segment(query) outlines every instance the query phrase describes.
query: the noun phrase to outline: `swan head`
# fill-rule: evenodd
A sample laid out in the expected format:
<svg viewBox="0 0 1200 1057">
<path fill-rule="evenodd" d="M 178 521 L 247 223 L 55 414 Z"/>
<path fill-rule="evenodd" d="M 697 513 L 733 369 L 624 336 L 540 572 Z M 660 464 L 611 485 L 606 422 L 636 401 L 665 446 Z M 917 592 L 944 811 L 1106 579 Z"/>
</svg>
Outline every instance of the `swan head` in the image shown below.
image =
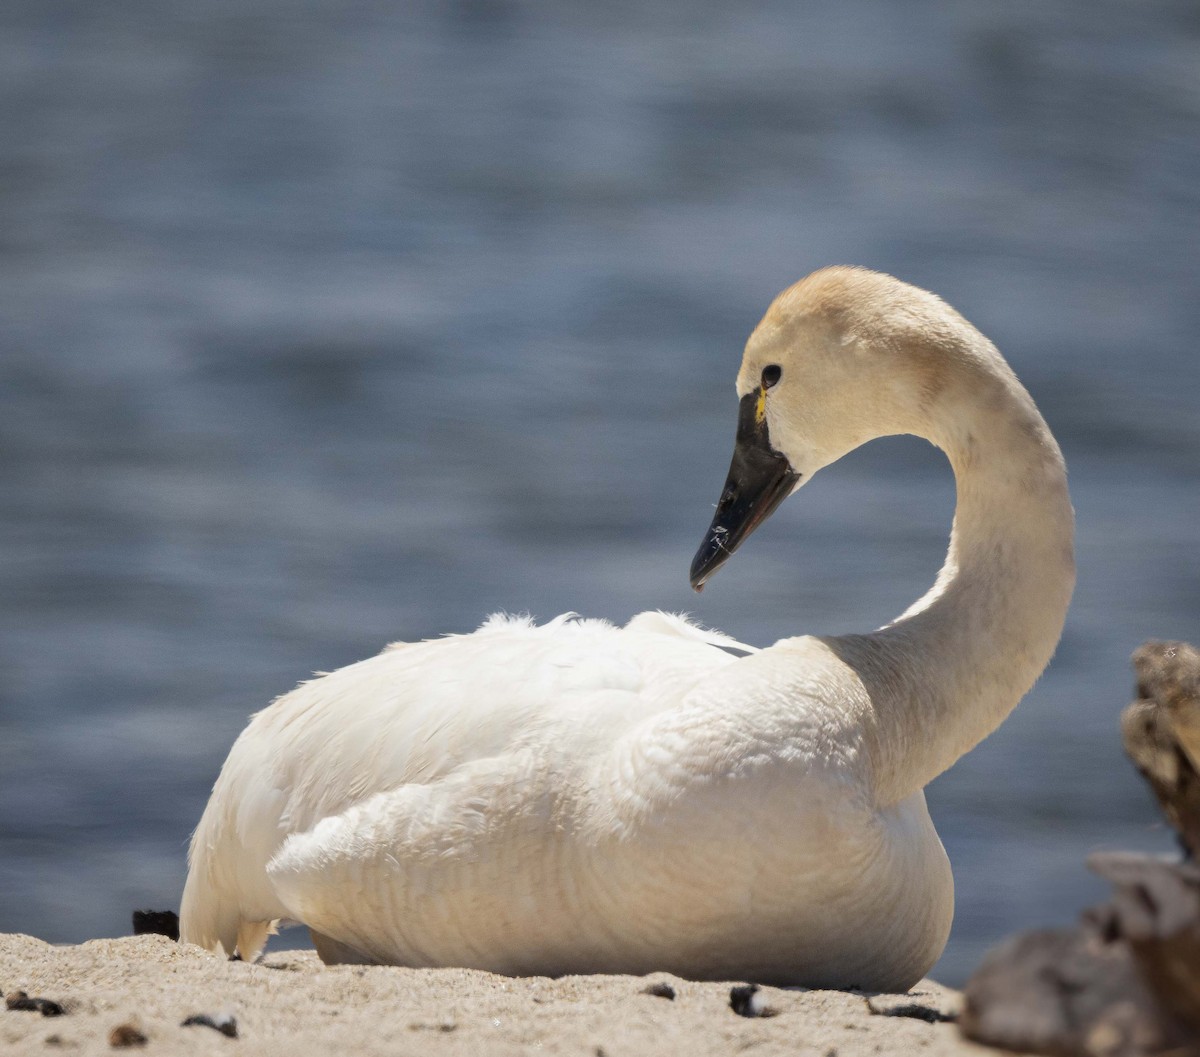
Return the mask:
<svg viewBox="0 0 1200 1057">
<path fill-rule="evenodd" d="M 991 345 L 965 320 L 934 295 L 886 275 L 858 268 L 837 267 L 820 270 L 779 294 L 748 340 L 737 380 L 739 411 L 733 461 L 711 525 L 691 565 L 690 582 L 697 591 L 770 514 L 818 471 L 874 437 L 915 432 L 938 442 L 930 411 L 960 373 L 957 365 L 983 367 Z"/>
</svg>

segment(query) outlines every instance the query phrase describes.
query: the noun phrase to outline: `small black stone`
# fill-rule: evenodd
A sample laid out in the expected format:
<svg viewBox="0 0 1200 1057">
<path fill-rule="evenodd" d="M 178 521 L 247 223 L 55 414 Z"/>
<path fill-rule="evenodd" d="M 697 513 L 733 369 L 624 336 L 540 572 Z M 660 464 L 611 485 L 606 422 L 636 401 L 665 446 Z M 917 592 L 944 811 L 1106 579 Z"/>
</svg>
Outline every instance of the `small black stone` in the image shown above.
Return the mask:
<svg viewBox="0 0 1200 1057">
<path fill-rule="evenodd" d="M 179 941 L 179 921 L 178 916 L 174 911 L 136 910 L 132 912 L 132 929 L 134 935 L 153 934 L 166 936 L 173 941 Z"/>
<path fill-rule="evenodd" d="M 230 1038 L 238 1038 L 238 1031 L 236 1019 L 231 1016 L 223 1016 L 215 1018 L 206 1014 L 194 1014 L 181 1022 L 181 1026 L 207 1026 Z"/>
<path fill-rule="evenodd" d="M 17 991 L 10 994 L 5 1000 L 7 1008 L 12 1011 L 29 1011 L 40 1012 L 43 1016 L 52 1017 L 64 1015 L 65 1011 L 62 1005 L 55 1001 L 39 997 L 29 997 L 25 991 Z"/>
<path fill-rule="evenodd" d="M 676 997 L 676 991 L 670 984 L 663 981 L 659 981 L 651 984 L 644 988 L 642 993 L 652 996 L 668 999 L 673 1001 Z"/>
<path fill-rule="evenodd" d="M 730 1006 L 736 1014 L 747 1018 L 770 1017 L 777 1015 L 777 1010 L 765 1004 L 762 1000 L 755 997 L 761 989 L 755 984 L 733 986 L 730 992 Z"/>
<path fill-rule="evenodd" d="M 920 1020 L 930 1023 L 954 1022 L 958 1019 L 956 1015 L 943 1012 L 935 1008 L 917 1003 L 905 1005 L 899 1005 L 884 1009 L 871 1009 L 871 1013 L 892 1017 L 900 1017 Z"/>
</svg>

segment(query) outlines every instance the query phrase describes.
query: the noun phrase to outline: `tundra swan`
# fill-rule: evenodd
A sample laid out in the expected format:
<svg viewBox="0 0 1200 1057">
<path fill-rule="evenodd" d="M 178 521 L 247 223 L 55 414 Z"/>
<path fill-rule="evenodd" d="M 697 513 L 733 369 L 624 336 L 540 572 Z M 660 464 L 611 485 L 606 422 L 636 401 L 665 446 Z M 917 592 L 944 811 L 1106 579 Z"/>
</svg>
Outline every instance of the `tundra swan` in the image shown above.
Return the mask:
<svg viewBox="0 0 1200 1057">
<path fill-rule="evenodd" d="M 1028 393 L 992 344 L 940 298 L 882 274 L 842 267 L 819 270 L 778 296 L 747 342 L 736 386 L 740 401 L 733 463 L 710 528 L 690 571 L 697 589 L 780 503 L 821 469 L 872 438 L 903 433 L 925 437 L 946 453 L 957 479 L 957 504 L 948 555 L 932 589 L 896 620 L 871 634 L 787 638 L 758 651 L 661 613 L 643 613 L 622 628 L 569 615 L 539 628 L 524 619 L 492 618 L 474 633 L 390 647 L 377 656 L 307 682 L 256 715 L 231 750 L 192 841 L 181 926 L 183 940 L 253 959 L 279 918 L 305 923 L 325 961 L 473 967 L 509 974 L 667 971 L 686 977 L 893 990 L 911 987 L 941 955 L 953 915 L 950 865 L 926 809 L 923 787 L 998 726 L 1047 665 L 1060 635 L 1073 584 L 1073 519 L 1061 452 Z"/>
</svg>

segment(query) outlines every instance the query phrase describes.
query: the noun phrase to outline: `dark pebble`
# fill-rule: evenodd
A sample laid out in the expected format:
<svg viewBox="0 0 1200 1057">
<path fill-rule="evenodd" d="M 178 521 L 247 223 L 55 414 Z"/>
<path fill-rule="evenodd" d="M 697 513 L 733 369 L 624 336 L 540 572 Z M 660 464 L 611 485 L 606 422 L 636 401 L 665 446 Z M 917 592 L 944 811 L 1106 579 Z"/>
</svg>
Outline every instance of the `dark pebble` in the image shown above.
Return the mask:
<svg viewBox="0 0 1200 1057">
<path fill-rule="evenodd" d="M 110 1032 L 108 1037 L 109 1045 L 114 1048 L 121 1048 L 141 1046 L 148 1042 L 147 1036 L 131 1023 L 123 1023 L 113 1028 Z"/>
<path fill-rule="evenodd" d="M 8 1009 L 14 1011 L 36 1011 L 47 1017 L 62 1016 L 65 1012 L 63 1006 L 57 1002 L 39 997 L 29 997 L 25 991 L 18 991 L 10 994 L 5 1000 Z"/>
<path fill-rule="evenodd" d="M 668 983 L 659 981 L 651 984 L 644 988 L 642 993 L 653 996 L 667 999 L 673 1001 L 676 997 L 676 990 Z"/>
<path fill-rule="evenodd" d="M 230 1038 L 238 1038 L 238 1033 L 237 1023 L 234 1017 L 226 1015 L 215 1017 L 204 1014 L 195 1014 L 182 1021 L 181 1026 L 207 1026 Z"/>
<path fill-rule="evenodd" d="M 958 1019 L 956 1015 L 943 1012 L 935 1008 L 917 1003 L 900 1005 L 877 1009 L 869 1006 L 873 1014 L 894 1017 L 898 1017 L 921 1020 L 930 1023 L 954 1022 Z"/>
</svg>

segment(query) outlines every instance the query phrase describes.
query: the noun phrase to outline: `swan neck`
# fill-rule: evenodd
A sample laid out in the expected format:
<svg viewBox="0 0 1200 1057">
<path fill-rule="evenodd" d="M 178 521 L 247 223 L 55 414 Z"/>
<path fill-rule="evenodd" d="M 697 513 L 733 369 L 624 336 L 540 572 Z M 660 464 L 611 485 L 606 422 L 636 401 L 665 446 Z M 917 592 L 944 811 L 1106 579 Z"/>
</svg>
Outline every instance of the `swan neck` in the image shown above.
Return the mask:
<svg viewBox="0 0 1200 1057">
<path fill-rule="evenodd" d="M 882 804 L 894 803 L 920 789 L 999 726 L 1044 670 L 1059 640 L 1074 583 L 1073 520 L 1061 451 L 1029 396 L 1005 367 L 1006 374 L 924 432 L 947 453 L 956 476 L 957 504 L 947 558 L 931 590 L 891 624 L 870 635 L 831 640 L 830 645 L 859 672 L 870 699 L 869 745 L 876 799 Z"/>
</svg>

